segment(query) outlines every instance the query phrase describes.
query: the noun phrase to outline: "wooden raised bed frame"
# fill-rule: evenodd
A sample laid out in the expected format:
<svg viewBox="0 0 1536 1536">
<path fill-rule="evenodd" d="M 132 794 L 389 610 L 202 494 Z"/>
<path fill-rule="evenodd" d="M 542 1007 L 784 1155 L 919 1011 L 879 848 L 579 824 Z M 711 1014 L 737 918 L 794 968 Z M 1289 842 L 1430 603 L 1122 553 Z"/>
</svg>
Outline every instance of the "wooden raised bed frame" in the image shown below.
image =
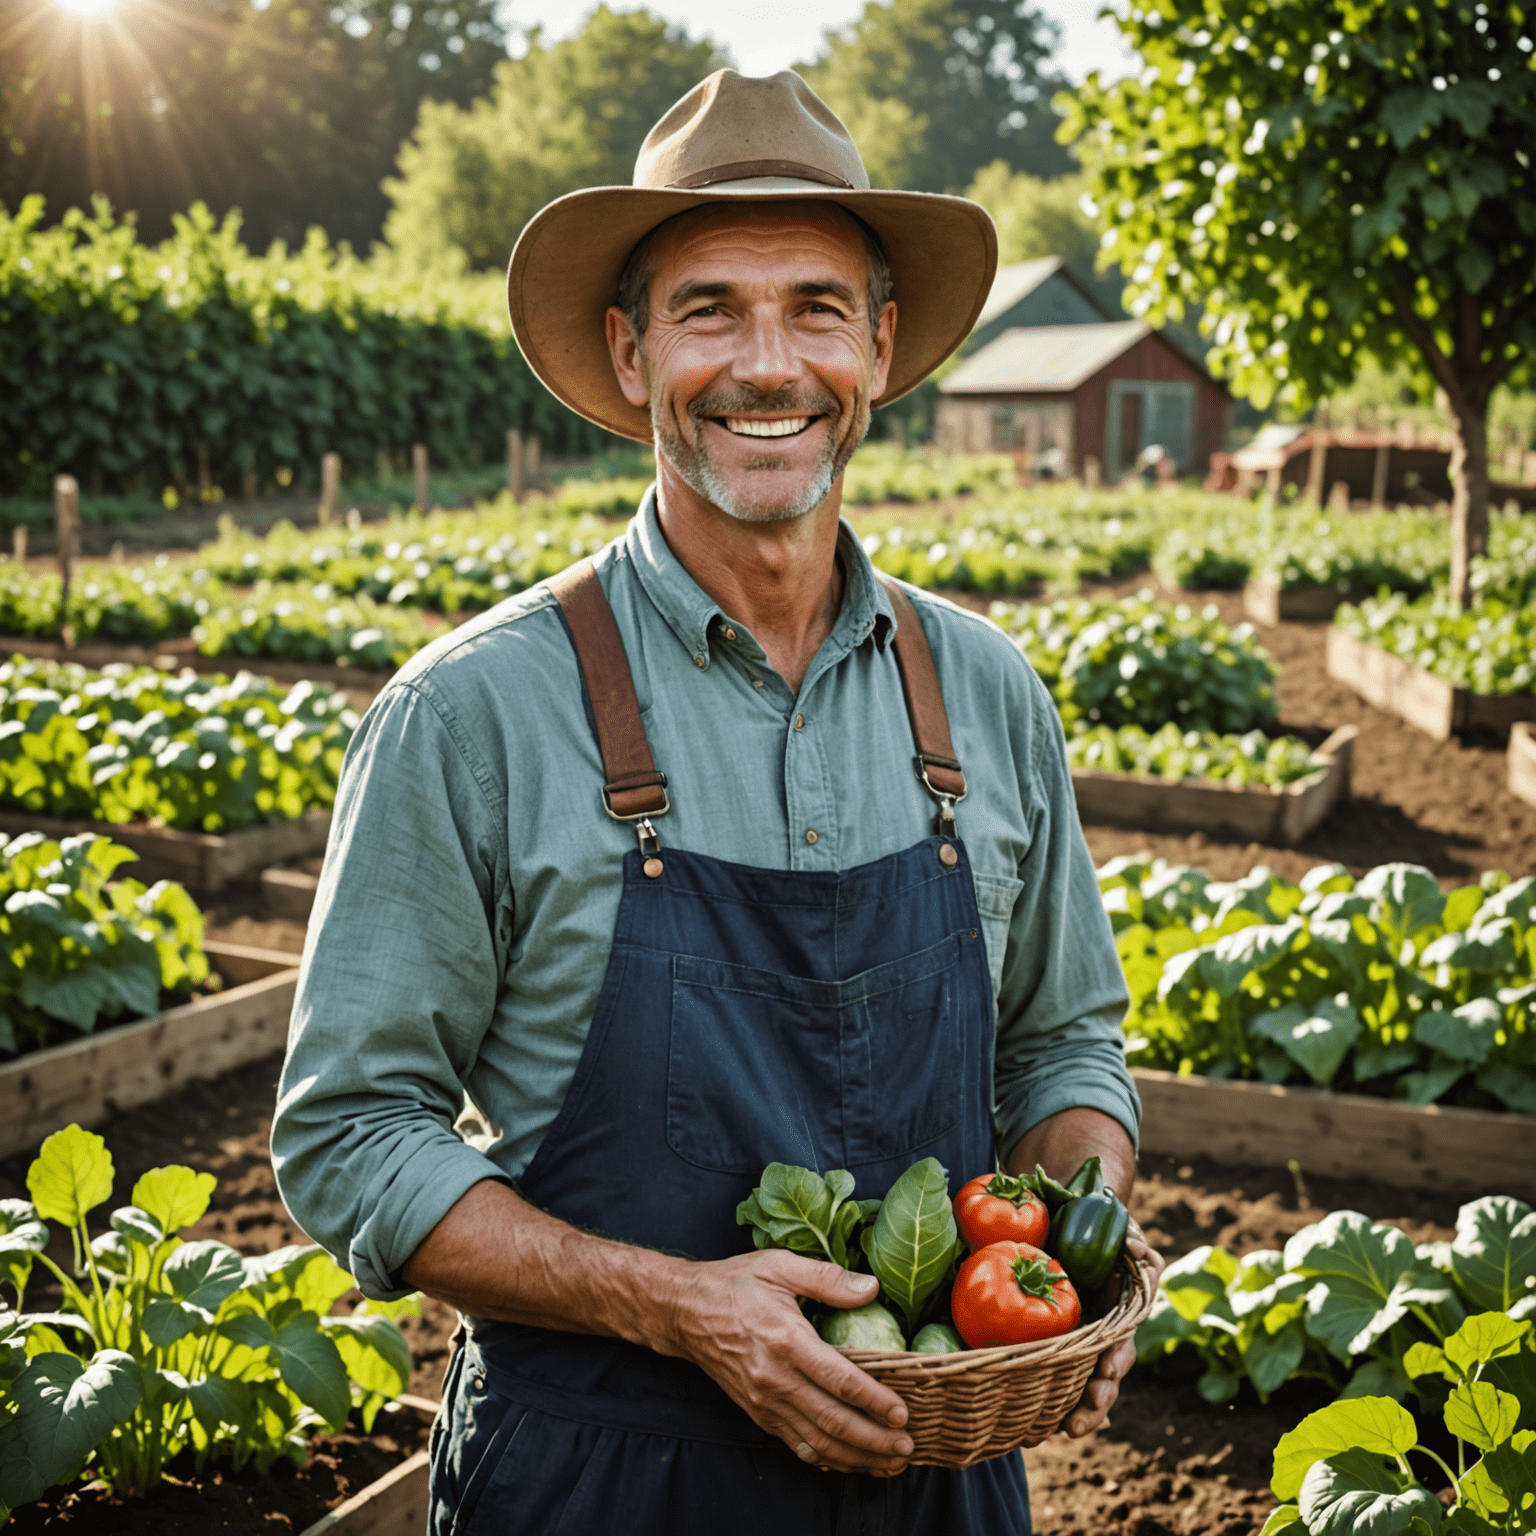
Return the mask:
<svg viewBox="0 0 1536 1536">
<path fill-rule="evenodd" d="M 1398 1187 L 1431 1189 L 1457 1195 L 1501 1193 L 1536 1202 L 1536 1160 L 1530 1151 L 1536 1136 L 1536 1118 L 1431 1105 L 1423 1106 L 1303 1087 L 1286 1087 L 1138 1069 L 1132 1072 L 1143 1106 L 1141 1152 L 1182 1157 L 1207 1156 L 1226 1162 L 1278 1166 L 1294 1160 L 1305 1174 L 1341 1178 L 1361 1178 Z"/>
<path fill-rule="evenodd" d="M 1507 758 L 1507 782 L 1510 792 L 1528 803 L 1536 805 L 1536 733 L 1529 722 L 1517 721 L 1511 727 Z"/>
<path fill-rule="evenodd" d="M 1245 617 L 1254 622 L 1270 626 L 1285 622 L 1313 623 L 1330 621 L 1338 607 L 1344 602 L 1356 600 L 1358 594 L 1342 592 L 1335 587 L 1312 585 L 1282 589 L 1272 579 L 1256 578 L 1248 581 L 1243 588 L 1243 605 Z"/>
<path fill-rule="evenodd" d="M 105 836 L 137 853 L 138 862 L 125 868 L 128 875 L 148 883 L 164 878 L 180 882 L 196 895 L 213 895 L 231 883 L 256 876 L 263 868 L 288 860 L 312 856 L 324 852 L 333 814 L 327 810 L 313 810 L 299 819 L 267 823 L 220 835 L 144 826 L 47 817 L 24 811 L 0 811 L 0 834 L 11 836 L 26 832 L 40 832 L 55 840 L 83 833 Z"/>
<path fill-rule="evenodd" d="M 299 1536 L 422 1536 L 428 1520 L 429 1452 L 420 1451 L 306 1528 Z M 428 1419 L 436 1416 L 438 1404 L 414 1395 L 404 1395 L 397 1401 Z"/>
<path fill-rule="evenodd" d="M 1376 646 L 1362 641 L 1334 626 L 1328 630 L 1326 663 L 1329 676 L 1347 685 L 1376 707 L 1395 713 L 1437 741 L 1477 728 L 1507 734 L 1516 721 L 1536 721 L 1536 694 L 1481 695 L 1459 687 Z"/>
<path fill-rule="evenodd" d="M 153 1101 L 197 1078 L 207 1078 L 283 1049 L 297 982 L 298 955 L 209 941 L 204 947 L 212 967 L 226 982 L 226 990 L 145 1019 L 23 1055 L 0 1066 L 0 1157 L 35 1149 L 45 1137 L 73 1122 L 91 1128 L 118 1111 Z"/>
<path fill-rule="evenodd" d="M 1353 745 L 1358 728 L 1349 724 L 1334 731 L 1312 755 L 1318 772 L 1277 790 L 1264 786 L 1237 786 L 1218 781 L 1190 779 L 1176 781 L 1145 775 L 1073 768 L 1071 776 L 1080 819 L 1085 822 L 1127 826 L 1153 833 L 1166 830 L 1222 832 L 1271 846 L 1297 843 L 1315 829 L 1338 803 L 1349 798 Z"/>
</svg>

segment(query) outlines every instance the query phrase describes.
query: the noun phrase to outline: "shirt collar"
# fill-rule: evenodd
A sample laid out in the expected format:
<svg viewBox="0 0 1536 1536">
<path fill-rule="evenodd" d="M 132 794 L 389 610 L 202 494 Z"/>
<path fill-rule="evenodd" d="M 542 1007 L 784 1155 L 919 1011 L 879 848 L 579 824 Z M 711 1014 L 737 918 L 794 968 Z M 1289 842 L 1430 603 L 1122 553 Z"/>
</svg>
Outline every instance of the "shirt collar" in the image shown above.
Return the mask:
<svg viewBox="0 0 1536 1536">
<path fill-rule="evenodd" d="M 666 541 L 659 524 L 655 485 L 649 487 L 623 539 L 623 549 L 649 599 L 702 670 L 710 664 L 712 639 L 726 644 L 723 631 L 733 623 L 691 576 Z M 845 576 L 843 601 L 831 638 L 848 652 L 872 637 L 884 649 L 896 625 L 888 594 L 876 579 L 870 559 L 849 522 L 840 519 L 838 546 Z M 739 644 L 761 657 L 760 647 L 739 627 Z"/>
</svg>

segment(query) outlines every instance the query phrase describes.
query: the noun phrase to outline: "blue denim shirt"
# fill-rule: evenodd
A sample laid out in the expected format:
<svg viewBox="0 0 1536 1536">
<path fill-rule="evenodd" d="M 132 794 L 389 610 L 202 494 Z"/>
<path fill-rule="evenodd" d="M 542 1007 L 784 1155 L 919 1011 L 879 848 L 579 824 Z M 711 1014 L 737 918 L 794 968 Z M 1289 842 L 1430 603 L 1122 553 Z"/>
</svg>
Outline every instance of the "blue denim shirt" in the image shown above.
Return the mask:
<svg viewBox="0 0 1536 1536">
<path fill-rule="evenodd" d="M 296 1220 L 375 1296 L 399 1294 L 399 1268 L 455 1202 L 482 1178 L 515 1178 L 530 1162 L 571 1084 L 605 972 L 633 830 L 603 813 L 602 768 L 573 649 L 551 593 L 537 586 L 455 630 L 412 659 L 380 694 L 349 746 L 305 952 L 271 1142 L 280 1190 Z M 913 772 L 913 744 L 891 641 L 893 612 L 856 537 L 845 523 L 838 543 L 846 577 L 841 613 L 795 694 L 745 627 L 719 610 L 664 541 L 650 492 L 625 534 L 595 557 L 631 666 L 654 761 L 669 776 L 672 811 L 656 823 L 663 844 L 773 870 L 839 870 L 879 859 L 930 835 L 935 808 Z M 1074 1106 L 1098 1108 L 1137 1134 L 1140 1107 L 1123 1056 L 1125 984 L 1075 809 L 1060 723 L 1048 694 L 1019 651 L 991 622 L 915 589 L 912 595 L 930 642 L 970 792 L 956 814 L 974 871 L 996 1004 L 995 1127 L 1001 1154 L 1040 1120 Z M 487 1133 L 455 1131 L 467 1093 Z"/>
</svg>

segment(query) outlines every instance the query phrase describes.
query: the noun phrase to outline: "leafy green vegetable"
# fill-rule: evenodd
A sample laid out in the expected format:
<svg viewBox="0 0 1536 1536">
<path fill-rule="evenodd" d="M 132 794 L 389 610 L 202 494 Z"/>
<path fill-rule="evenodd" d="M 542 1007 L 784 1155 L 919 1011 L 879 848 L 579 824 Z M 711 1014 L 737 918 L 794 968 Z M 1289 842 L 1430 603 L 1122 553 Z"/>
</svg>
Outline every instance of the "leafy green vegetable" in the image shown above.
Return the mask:
<svg viewBox="0 0 1536 1536">
<path fill-rule="evenodd" d="M 338 1428 L 355 1404 L 369 1429 L 380 1406 L 409 1383 L 410 1352 L 393 1319 L 412 1304 L 361 1304 L 348 1315 L 328 1315 L 353 1280 L 317 1248 L 291 1248 L 249 1260 L 219 1241 L 183 1241 L 176 1232 L 206 1211 L 214 1180 L 181 1166 L 150 1170 L 134 1187 L 136 1203 L 113 1211 L 110 1231 L 91 1239 L 86 1218 L 111 1195 L 114 1168 L 102 1138 L 72 1125 L 46 1140 L 27 1177 L 34 1203 L 9 1200 L 0 1213 L 0 1281 L 14 1288 L 17 1312 L 0 1311 L 0 1515 L 81 1474 L 103 1478 L 119 1494 L 146 1492 L 159 1481 L 170 1458 L 189 1449 L 200 1467 L 216 1452 L 264 1470 L 283 1454 L 302 1464 L 315 1428 Z M 21 1312 L 32 1264 L 46 1268 L 64 1292 L 62 1312 Z M 72 1276 L 45 1255 L 49 1219 L 69 1227 L 79 1262 Z"/>
<path fill-rule="evenodd" d="M 1337 611 L 1335 623 L 1352 635 L 1462 687 L 1481 694 L 1507 694 L 1536 691 L 1536 617 L 1522 592 L 1503 599 L 1489 595 L 1462 614 L 1443 589 L 1413 601 L 1402 595 L 1386 595 Z"/>
<path fill-rule="evenodd" d="M 963 1249 L 953 1215 L 945 1171 L 935 1158 L 927 1158 L 911 1166 L 890 1188 L 880 1206 L 874 1224 L 863 1231 L 862 1242 L 872 1271 L 879 1280 L 883 1296 L 903 1314 L 909 1336 L 917 1332 L 924 1308 Z"/>
<path fill-rule="evenodd" d="M 822 1258 L 846 1268 L 855 1268 L 862 1251 L 856 1234 L 872 1219 L 881 1202 L 852 1200 L 855 1183 L 852 1175 L 843 1170 L 833 1170 L 823 1177 L 804 1167 L 772 1163 L 765 1167 L 760 1184 L 736 1209 L 737 1225 L 751 1226 L 756 1249 L 778 1247 Z"/>
<path fill-rule="evenodd" d="M 913 1339 L 910 1347 L 913 1353 L 948 1354 L 963 1352 L 967 1347 L 958 1332 L 951 1324 L 930 1323 L 921 1328 Z"/>
<path fill-rule="evenodd" d="M 860 1308 L 833 1310 L 821 1325 L 820 1334 L 824 1341 L 836 1347 L 902 1351 L 908 1348 L 901 1327 L 886 1308 L 876 1302 Z"/>
</svg>

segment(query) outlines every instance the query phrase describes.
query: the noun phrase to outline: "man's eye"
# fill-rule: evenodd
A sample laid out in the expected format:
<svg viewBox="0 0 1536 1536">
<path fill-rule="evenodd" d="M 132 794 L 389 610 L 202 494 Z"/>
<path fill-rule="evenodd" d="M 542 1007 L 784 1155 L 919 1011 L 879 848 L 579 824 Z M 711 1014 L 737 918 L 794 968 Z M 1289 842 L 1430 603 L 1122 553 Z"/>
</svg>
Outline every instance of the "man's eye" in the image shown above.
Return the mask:
<svg viewBox="0 0 1536 1536">
<path fill-rule="evenodd" d="M 713 317 L 719 313 L 718 306 L 711 305 L 707 305 L 693 311 L 688 314 L 686 318 Z"/>
</svg>

